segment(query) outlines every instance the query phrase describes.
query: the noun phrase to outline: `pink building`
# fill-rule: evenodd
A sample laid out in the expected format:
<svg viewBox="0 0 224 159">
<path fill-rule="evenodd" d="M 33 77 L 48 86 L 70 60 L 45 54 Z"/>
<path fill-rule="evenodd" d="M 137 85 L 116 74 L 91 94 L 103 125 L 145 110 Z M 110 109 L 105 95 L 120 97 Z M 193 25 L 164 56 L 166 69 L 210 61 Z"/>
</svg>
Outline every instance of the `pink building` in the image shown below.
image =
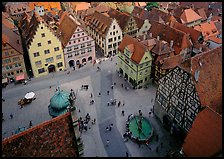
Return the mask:
<svg viewBox="0 0 224 159">
<path fill-rule="evenodd" d="M 77 24 L 73 18 L 71 16 L 65 15 L 61 21 L 58 28 L 56 32 L 62 44 L 64 53 L 65 65 L 66 68 L 73 67 L 75 66 L 78 67 L 82 64 L 84 65 L 89 62 L 89 63 L 93 63 L 95 59 L 95 43 L 93 39 L 84 31 L 81 26 Z"/>
</svg>

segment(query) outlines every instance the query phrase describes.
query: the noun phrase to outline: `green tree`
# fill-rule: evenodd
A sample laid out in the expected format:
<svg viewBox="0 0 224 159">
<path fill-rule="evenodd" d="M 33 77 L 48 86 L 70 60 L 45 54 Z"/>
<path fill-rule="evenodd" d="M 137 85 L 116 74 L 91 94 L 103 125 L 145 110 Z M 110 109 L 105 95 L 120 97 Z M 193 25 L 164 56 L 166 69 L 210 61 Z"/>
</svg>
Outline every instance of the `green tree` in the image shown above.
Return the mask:
<svg viewBox="0 0 224 159">
<path fill-rule="evenodd" d="M 156 2 L 148 2 L 146 6 L 146 8 L 148 11 L 152 11 L 151 10 L 153 7 L 158 8 L 159 8 L 159 4 Z"/>
</svg>

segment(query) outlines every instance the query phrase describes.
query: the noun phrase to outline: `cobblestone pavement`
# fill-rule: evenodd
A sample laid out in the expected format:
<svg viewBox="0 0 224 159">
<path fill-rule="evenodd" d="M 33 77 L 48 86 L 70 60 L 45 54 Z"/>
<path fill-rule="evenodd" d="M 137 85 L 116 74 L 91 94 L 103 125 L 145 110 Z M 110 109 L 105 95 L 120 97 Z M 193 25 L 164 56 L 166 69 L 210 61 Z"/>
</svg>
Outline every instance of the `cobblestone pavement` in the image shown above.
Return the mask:
<svg viewBox="0 0 224 159">
<path fill-rule="evenodd" d="M 2 139 L 12 135 L 18 127 L 28 127 L 29 121 L 32 119 L 34 126 L 52 118 L 48 115 L 48 107 L 50 99 L 54 94 L 56 86 L 59 82 L 61 89 L 69 91 L 70 89 L 74 90 L 77 96 L 76 104 L 78 112 L 78 117 L 82 116 L 84 118 L 87 113 L 90 113 L 91 119 L 96 118 L 96 124 L 92 125 L 90 121 L 88 125 L 88 130 L 82 132 L 82 138 L 84 145 L 84 152 L 83 157 L 108 157 L 126 157 L 126 152 L 133 157 L 158 157 L 165 156 L 166 152 L 172 148 L 179 148 L 179 143 L 175 141 L 152 114 L 150 118 L 148 113 L 153 106 L 152 100 L 154 100 L 157 86 L 153 85 L 146 89 L 136 89 L 138 90 L 129 89 L 128 91 L 121 87 L 121 83 L 130 87 L 128 83 L 121 77 L 119 77 L 116 71 L 116 57 L 113 57 L 113 61 L 101 59 L 101 64 L 97 64 L 94 66 L 90 64 L 72 72 L 68 75 L 64 71 L 48 75 L 48 76 L 33 79 L 26 85 L 15 85 L 11 84 L 1 91 L 6 101 L 2 103 L 2 110 L 6 119 L 2 124 Z M 125 123 L 129 114 L 133 114 L 138 112 L 138 110 L 142 110 L 143 114 L 151 123 L 154 129 L 155 133 L 159 135 L 159 140 L 157 143 L 154 139 L 149 145 L 150 149 L 145 145 L 143 145 L 139 148 L 137 144 L 131 141 L 123 142 L 122 135 L 125 131 Z M 17 104 L 18 100 L 24 97 L 25 94 L 30 91 L 34 91 L 37 99 L 22 109 L 21 110 Z M 116 99 L 126 104 L 120 107 L 114 106 L 107 106 L 107 102 L 112 99 Z M 112 123 L 115 125 L 110 132 L 105 132 L 105 127 Z M 80 89 L 82 84 L 88 84 L 90 88 L 86 91 Z M 93 93 L 94 104 L 90 106 L 90 94 Z M 117 82 L 113 90 L 110 88 L 112 83 Z M 14 119 L 9 118 L 10 113 L 14 113 Z M 97 73 L 96 68 L 98 66 L 102 69 Z M 120 115 L 123 109 L 125 112 L 125 116 Z M 109 139 L 110 143 L 106 147 L 106 140 Z M 101 92 L 101 97 L 97 97 L 99 92 Z M 107 95 L 107 90 L 111 91 L 109 95 Z M 163 147 L 159 146 L 162 141 L 163 143 Z M 155 152 L 158 145 L 159 151 Z M 50 84 L 53 88 L 49 88 Z"/>
</svg>

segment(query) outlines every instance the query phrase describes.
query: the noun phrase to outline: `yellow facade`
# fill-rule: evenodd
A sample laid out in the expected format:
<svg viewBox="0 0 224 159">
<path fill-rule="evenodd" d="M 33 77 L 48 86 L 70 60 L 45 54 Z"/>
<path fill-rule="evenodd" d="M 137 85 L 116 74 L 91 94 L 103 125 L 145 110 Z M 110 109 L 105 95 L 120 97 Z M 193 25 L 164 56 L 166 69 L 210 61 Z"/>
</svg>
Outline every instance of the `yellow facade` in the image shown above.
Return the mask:
<svg viewBox="0 0 224 159">
<path fill-rule="evenodd" d="M 61 43 L 57 37 L 50 30 L 44 23 L 40 23 L 38 27 L 37 28 L 36 33 L 33 38 L 31 43 L 28 48 L 29 56 L 34 77 L 38 77 L 46 75 L 52 71 L 52 66 L 54 66 L 56 72 L 57 71 L 61 71 L 65 69 L 64 56 Z M 46 50 L 49 50 L 49 53 L 46 54 Z M 40 45 L 42 46 L 38 46 L 38 43 L 42 44 Z M 39 56 L 36 55 L 40 54 L 39 55 Z"/>
</svg>

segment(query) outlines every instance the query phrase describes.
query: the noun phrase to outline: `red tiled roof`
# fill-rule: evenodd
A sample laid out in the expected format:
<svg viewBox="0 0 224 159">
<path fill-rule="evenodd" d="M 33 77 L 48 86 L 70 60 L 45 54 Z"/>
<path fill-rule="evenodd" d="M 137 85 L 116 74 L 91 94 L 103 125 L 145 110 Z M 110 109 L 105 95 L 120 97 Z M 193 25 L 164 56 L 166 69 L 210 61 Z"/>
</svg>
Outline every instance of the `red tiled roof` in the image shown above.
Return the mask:
<svg viewBox="0 0 224 159">
<path fill-rule="evenodd" d="M 184 7 L 188 7 L 188 8 L 192 6 L 195 8 L 201 8 L 208 9 L 208 4 L 209 6 L 208 2 L 180 2 L 180 5 Z"/>
<path fill-rule="evenodd" d="M 122 40 L 118 48 L 118 50 L 122 53 L 124 53 L 124 48 L 128 46 L 130 49 L 131 47 L 131 52 L 133 49 L 133 53 L 131 57 L 131 60 L 138 64 L 139 64 L 145 53 L 148 50 L 147 47 L 136 39 L 131 37 L 132 36 L 126 35 L 125 35 Z M 132 44 L 134 45 L 131 45 Z"/>
<path fill-rule="evenodd" d="M 149 17 L 155 16 L 159 17 L 163 18 L 162 19 L 165 23 L 165 24 L 170 22 L 171 16 L 171 15 L 161 10 L 156 8 L 152 8 L 152 9 L 149 13 Z"/>
<path fill-rule="evenodd" d="M 185 33 L 190 35 L 192 42 L 195 43 L 197 42 L 200 36 L 202 36 L 202 33 L 201 32 L 190 27 L 187 27 L 187 26 L 177 22 L 173 21 L 171 24 L 171 28 L 172 27 L 181 31 Z"/>
<path fill-rule="evenodd" d="M 46 11 L 51 12 L 53 8 L 56 8 L 58 11 L 62 9 L 61 8 L 60 2 L 29 2 L 29 6 L 31 10 L 34 10 L 35 6 L 43 6 Z"/>
<path fill-rule="evenodd" d="M 213 37 L 209 37 L 208 40 L 210 40 L 218 44 L 222 44 L 222 39 L 215 37 L 217 36 L 211 36 Z"/>
<path fill-rule="evenodd" d="M 26 12 L 30 12 L 31 10 L 31 8 L 29 7 L 27 2 L 7 2 L 6 7 L 6 8 L 9 12 L 11 15 L 15 15 L 20 14 Z"/>
<path fill-rule="evenodd" d="M 89 9 L 91 5 L 89 4 L 91 3 L 85 2 L 81 2 L 77 4 L 74 6 L 75 10 L 74 8 L 75 11 L 85 10 Z M 72 2 L 71 1 L 71 3 L 72 3 Z"/>
<path fill-rule="evenodd" d="M 57 34 L 64 48 L 65 47 L 66 47 L 67 44 L 70 40 L 74 32 L 78 26 L 75 21 L 70 18 L 70 17 L 66 15 L 61 22 L 57 30 L 56 31 Z"/>
<path fill-rule="evenodd" d="M 198 14 L 198 15 L 202 17 L 202 20 L 206 20 L 207 18 L 207 16 L 204 8 L 199 8 L 201 9 L 197 9 L 196 11 Z"/>
<path fill-rule="evenodd" d="M 127 23 L 130 17 L 130 15 L 126 13 L 122 12 L 119 11 L 111 8 L 108 13 L 108 14 L 111 18 L 115 18 L 117 21 L 121 29 L 124 30 L 127 25 L 128 25 Z"/>
<path fill-rule="evenodd" d="M 1 40 L 5 40 L 2 42 L 6 42 L 12 47 L 20 53 L 23 54 L 23 51 L 21 39 L 19 35 L 14 32 L 13 31 L 13 30 L 9 28 L 2 23 L 2 36 L 5 38 Z"/>
<path fill-rule="evenodd" d="M 199 73 L 198 82 L 195 81 L 196 85 L 196 89 L 201 102 L 201 105 L 206 106 L 208 106 L 214 110 L 219 113 L 222 113 L 222 47 L 220 47 L 204 52 L 195 56 L 191 59 L 191 73 L 193 77 L 194 77 L 196 70 L 200 71 Z M 201 67 L 200 65 L 201 62 Z"/>
<path fill-rule="evenodd" d="M 175 54 L 179 54 L 182 49 L 188 48 L 192 45 L 188 37 L 188 35 L 183 32 L 171 27 L 167 25 L 162 24 L 154 21 L 155 22 L 151 22 L 151 27 L 149 31 L 148 30 L 148 34 L 151 33 L 154 38 L 157 38 L 158 35 L 160 38 L 161 39 L 168 42 L 169 44 L 173 39 L 173 49 L 175 50 Z"/>
<path fill-rule="evenodd" d="M 89 15 L 87 19 L 86 17 L 85 20 L 86 25 L 90 25 L 89 26 L 96 29 L 97 31 L 98 29 L 98 34 L 100 34 L 104 37 L 105 37 L 113 20 L 113 19 L 108 16 L 105 15 L 96 11 L 95 10 L 94 15 L 93 13 L 90 17 Z"/>
<path fill-rule="evenodd" d="M 194 10 L 190 9 L 185 9 L 181 15 L 180 17 L 181 21 L 183 24 L 190 23 L 196 21 L 200 19 L 202 19 L 202 17 L 197 14 Z"/>
<path fill-rule="evenodd" d="M 183 147 L 184 154 L 188 157 L 211 157 L 221 153 L 222 149 L 222 116 L 220 115 L 208 108 L 206 108 L 198 114 L 184 142 Z"/>
<path fill-rule="evenodd" d="M 180 64 L 183 60 L 183 55 L 181 54 L 177 55 L 175 55 L 165 58 L 162 59 L 162 62 L 160 68 L 163 69 L 170 69 L 174 68 Z"/>
<path fill-rule="evenodd" d="M 131 14 L 132 15 L 140 18 L 144 20 L 148 19 L 149 17 L 149 12 L 147 10 L 143 10 L 145 9 L 137 6 L 134 6 L 134 8 Z"/>
<path fill-rule="evenodd" d="M 5 157 L 66 157 L 64 156 L 73 157 L 77 157 L 78 151 L 77 153 L 77 148 L 74 142 L 75 138 L 75 134 L 73 130 L 73 124 L 70 111 L 67 113 L 62 115 L 40 124 L 22 132 L 4 140 L 2 143 L 2 156 Z"/>
<path fill-rule="evenodd" d="M 215 23 L 212 21 L 208 22 L 206 22 L 199 24 L 201 25 L 194 26 L 194 29 L 200 31 L 201 31 L 205 41 L 207 41 L 209 37 L 218 35 L 219 33 L 219 32 L 216 27 Z"/>
<path fill-rule="evenodd" d="M 180 67 L 184 69 L 186 71 L 190 73 L 195 84 L 198 95 L 202 106 L 207 106 L 209 107 L 218 113 L 222 114 L 222 46 L 216 48 L 199 54 L 187 60 L 180 64 Z M 196 80 L 195 71 L 199 72 L 197 82 Z"/>
</svg>

